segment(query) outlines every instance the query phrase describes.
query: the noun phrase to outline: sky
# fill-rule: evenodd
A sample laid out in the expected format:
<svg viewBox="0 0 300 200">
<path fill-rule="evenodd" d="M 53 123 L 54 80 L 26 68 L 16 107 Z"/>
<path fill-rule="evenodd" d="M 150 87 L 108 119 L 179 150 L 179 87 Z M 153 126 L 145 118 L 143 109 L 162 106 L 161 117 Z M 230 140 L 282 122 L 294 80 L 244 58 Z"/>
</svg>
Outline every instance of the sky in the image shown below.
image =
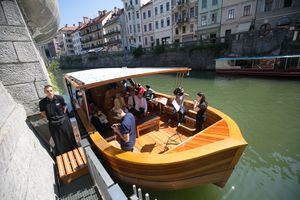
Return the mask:
<svg viewBox="0 0 300 200">
<path fill-rule="evenodd" d="M 66 24 L 71 25 L 75 24 L 78 25 L 78 22 L 83 20 L 82 17 L 85 16 L 92 18 L 98 16 L 98 10 L 102 10 L 106 9 L 107 11 L 112 10 L 113 10 L 115 6 L 118 8 L 123 8 L 123 5 L 122 0 L 58 0 L 59 5 L 60 19 L 60 27 L 66 26 L 64 25 Z"/>
</svg>

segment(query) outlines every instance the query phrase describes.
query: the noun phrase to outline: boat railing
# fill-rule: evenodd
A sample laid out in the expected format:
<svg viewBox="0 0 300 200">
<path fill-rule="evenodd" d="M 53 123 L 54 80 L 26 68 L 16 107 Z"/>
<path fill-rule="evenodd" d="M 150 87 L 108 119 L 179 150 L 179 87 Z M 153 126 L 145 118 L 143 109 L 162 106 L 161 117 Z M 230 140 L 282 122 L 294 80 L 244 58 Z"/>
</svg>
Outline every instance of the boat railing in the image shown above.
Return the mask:
<svg viewBox="0 0 300 200">
<path fill-rule="evenodd" d="M 128 198 L 118 184 L 114 182 L 108 173 L 95 154 L 91 148 L 89 141 L 86 139 L 81 140 L 81 144 L 85 152 L 86 158 L 87 158 L 87 162 L 91 177 L 101 196 L 104 200 L 108 199 L 113 200 L 128 200 L 126 199 L 134 200 L 138 200 L 143 199 L 143 196 L 141 188 L 137 188 L 136 185 L 133 185 L 133 194 Z M 144 199 L 149 200 L 150 198 L 149 194 L 147 192 Z"/>
</svg>

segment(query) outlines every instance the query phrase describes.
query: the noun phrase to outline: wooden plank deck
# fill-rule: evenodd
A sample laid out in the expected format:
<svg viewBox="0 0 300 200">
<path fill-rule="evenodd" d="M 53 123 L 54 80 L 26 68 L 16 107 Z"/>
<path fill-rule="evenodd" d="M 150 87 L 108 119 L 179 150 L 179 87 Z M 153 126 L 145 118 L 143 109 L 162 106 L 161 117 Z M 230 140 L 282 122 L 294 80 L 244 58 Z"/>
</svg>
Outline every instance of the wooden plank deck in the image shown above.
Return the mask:
<svg viewBox="0 0 300 200">
<path fill-rule="evenodd" d="M 173 124 L 169 124 L 163 119 L 161 120 L 160 121 L 160 126 L 159 131 L 157 131 L 153 128 L 147 129 L 141 132 L 141 137 L 137 138 L 135 147 L 139 152 L 144 153 L 150 153 L 159 154 L 163 153 L 176 146 L 187 139 L 190 136 L 183 134 L 185 133 L 180 133 L 176 131 L 177 127 Z"/>
</svg>

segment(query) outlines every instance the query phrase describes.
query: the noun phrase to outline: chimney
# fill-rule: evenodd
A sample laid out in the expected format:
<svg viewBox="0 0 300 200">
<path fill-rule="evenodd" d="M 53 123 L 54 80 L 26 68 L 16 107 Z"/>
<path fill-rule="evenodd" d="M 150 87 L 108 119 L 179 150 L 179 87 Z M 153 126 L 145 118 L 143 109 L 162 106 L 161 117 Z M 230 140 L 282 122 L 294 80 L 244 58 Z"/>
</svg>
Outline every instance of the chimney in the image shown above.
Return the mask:
<svg viewBox="0 0 300 200">
<path fill-rule="evenodd" d="M 98 15 L 101 16 L 102 15 L 102 11 L 98 11 Z"/>
<path fill-rule="evenodd" d="M 65 24 L 65 27 L 68 27 L 68 24 Z"/>
<path fill-rule="evenodd" d="M 117 14 L 117 7 L 114 7 L 114 13 Z"/>
<path fill-rule="evenodd" d="M 78 25 L 81 26 L 82 26 L 82 22 L 78 22 Z"/>
<path fill-rule="evenodd" d="M 106 10 L 101 11 L 103 12 L 103 16 L 106 12 Z"/>
<path fill-rule="evenodd" d="M 83 23 L 85 23 L 85 24 L 89 22 L 89 18 L 87 17 L 83 17 Z"/>
<path fill-rule="evenodd" d="M 72 25 L 75 26 L 75 24 Z"/>
</svg>

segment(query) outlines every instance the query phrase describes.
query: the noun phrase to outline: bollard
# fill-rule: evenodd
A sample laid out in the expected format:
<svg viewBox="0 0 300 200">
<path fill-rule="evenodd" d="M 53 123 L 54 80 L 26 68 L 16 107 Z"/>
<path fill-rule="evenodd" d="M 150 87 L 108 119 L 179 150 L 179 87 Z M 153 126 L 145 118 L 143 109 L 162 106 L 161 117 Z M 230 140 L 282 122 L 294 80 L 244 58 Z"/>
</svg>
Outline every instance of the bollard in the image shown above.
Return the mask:
<svg viewBox="0 0 300 200">
<path fill-rule="evenodd" d="M 145 195 L 145 200 L 150 200 L 149 194 L 147 192 Z"/>
<path fill-rule="evenodd" d="M 133 187 L 133 191 L 134 195 L 138 196 L 137 195 L 136 185 L 131 186 Z"/>
<path fill-rule="evenodd" d="M 142 192 L 141 188 L 138 188 L 138 196 L 139 200 L 143 200 Z"/>
</svg>

